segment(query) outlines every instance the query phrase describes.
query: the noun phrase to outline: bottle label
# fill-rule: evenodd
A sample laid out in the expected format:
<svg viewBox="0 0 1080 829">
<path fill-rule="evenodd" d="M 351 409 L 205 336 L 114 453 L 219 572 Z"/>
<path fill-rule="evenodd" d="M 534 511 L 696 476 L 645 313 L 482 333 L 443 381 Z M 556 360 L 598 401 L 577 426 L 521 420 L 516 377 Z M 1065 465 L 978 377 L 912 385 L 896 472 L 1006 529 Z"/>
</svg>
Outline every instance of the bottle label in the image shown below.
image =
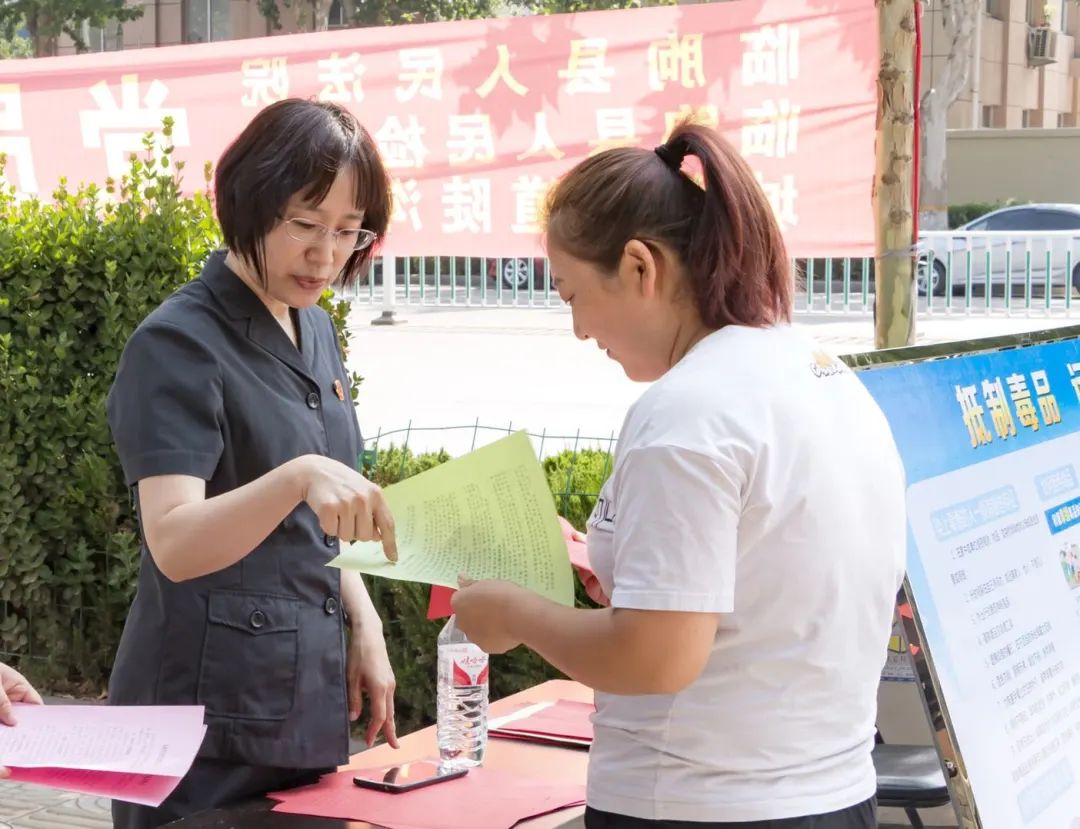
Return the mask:
<svg viewBox="0 0 1080 829">
<path fill-rule="evenodd" d="M 470 643 L 443 645 L 440 649 L 446 658 L 452 662 L 452 680 L 454 686 L 469 686 L 486 684 L 488 680 L 488 655 L 475 645 Z"/>
</svg>

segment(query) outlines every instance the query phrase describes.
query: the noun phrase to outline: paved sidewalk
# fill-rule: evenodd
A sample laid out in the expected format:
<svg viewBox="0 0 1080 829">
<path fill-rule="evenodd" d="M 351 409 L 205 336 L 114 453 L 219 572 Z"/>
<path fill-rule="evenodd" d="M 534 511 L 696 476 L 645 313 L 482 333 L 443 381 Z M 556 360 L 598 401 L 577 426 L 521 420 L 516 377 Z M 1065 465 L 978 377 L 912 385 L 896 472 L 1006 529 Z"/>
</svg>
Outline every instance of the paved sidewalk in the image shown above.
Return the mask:
<svg viewBox="0 0 1080 829">
<path fill-rule="evenodd" d="M 0 829 L 109 829 L 112 825 L 109 799 L 71 794 L 4 781 L 0 786 Z"/>
<path fill-rule="evenodd" d="M 646 386 L 628 381 L 620 367 L 593 344 L 580 342 L 573 337 L 570 311 L 564 307 L 524 309 L 445 307 L 398 307 L 403 325 L 371 326 L 381 309 L 355 302 L 350 317 L 349 367 L 365 378 L 359 390 L 357 411 L 365 437 L 372 441 L 380 432 L 398 432 L 380 444 L 403 443 L 405 427 L 413 426 L 407 438 L 412 449 L 423 452 L 443 448 L 455 455 L 471 449 L 475 424 L 503 429 L 526 429 L 535 434 L 546 433 L 544 454 L 572 447 L 580 434 L 583 446 L 605 445 L 616 436 L 628 407 L 640 396 Z M 1071 320 L 1064 318 L 944 315 L 919 318 L 917 325 L 918 345 L 1034 331 L 1080 323 L 1080 311 Z M 795 323 L 816 338 L 825 350 L 838 355 L 873 350 L 873 323 L 869 314 L 798 313 Z M 479 446 L 500 436 L 492 429 L 474 435 Z"/>
</svg>

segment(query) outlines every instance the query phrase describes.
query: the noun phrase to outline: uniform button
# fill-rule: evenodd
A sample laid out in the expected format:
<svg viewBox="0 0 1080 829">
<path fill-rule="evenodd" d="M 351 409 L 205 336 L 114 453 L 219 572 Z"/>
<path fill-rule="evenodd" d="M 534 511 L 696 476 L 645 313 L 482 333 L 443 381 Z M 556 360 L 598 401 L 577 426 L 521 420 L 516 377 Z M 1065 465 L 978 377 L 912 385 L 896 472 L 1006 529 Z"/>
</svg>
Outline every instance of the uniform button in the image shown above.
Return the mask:
<svg viewBox="0 0 1080 829">
<path fill-rule="evenodd" d="M 334 547 L 337 542 L 337 537 L 332 535 L 324 534 L 324 544 L 328 547 Z"/>
<path fill-rule="evenodd" d="M 251 614 L 249 621 L 250 626 L 254 629 L 260 629 L 265 625 L 266 619 L 265 614 L 260 610 L 256 609 Z"/>
<path fill-rule="evenodd" d="M 338 609 L 338 602 L 336 598 L 331 596 L 326 599 L 324 606 L 325 612 L 329 615 L 334 615 Z"/>
<path fill-rule="evenodd" d="M 311 409 L 314 410 L 318 409 L 320 405 L 320 396 L 315 392 L 310 392 L 306 399 L 307 406 Z"/>
</svg>

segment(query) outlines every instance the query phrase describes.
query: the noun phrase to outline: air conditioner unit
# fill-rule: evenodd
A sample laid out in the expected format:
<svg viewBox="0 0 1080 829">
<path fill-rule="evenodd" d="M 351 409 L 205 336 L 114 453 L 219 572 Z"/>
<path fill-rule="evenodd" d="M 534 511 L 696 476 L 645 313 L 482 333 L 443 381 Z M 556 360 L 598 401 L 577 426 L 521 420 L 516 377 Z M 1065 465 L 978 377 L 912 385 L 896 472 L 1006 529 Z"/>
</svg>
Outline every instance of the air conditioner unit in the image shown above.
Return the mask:
<svg viewBox="0 0 1080 829">
<path fill-rule="evenodd" d="M 1028 34 L 1027 51 L 1028 65 L 1034 67 L 1056 63 L 1057 41 L 1058 31 L 1044 27 L 1029 27 Z"/>
</svg>

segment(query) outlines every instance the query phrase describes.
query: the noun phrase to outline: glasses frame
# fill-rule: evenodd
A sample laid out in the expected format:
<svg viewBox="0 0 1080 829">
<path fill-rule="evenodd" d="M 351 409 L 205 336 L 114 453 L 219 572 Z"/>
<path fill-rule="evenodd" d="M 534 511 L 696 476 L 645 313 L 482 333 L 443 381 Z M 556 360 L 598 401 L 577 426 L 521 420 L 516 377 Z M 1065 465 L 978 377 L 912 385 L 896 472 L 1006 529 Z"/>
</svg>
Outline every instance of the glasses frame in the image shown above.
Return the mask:
<svg viewBox="0 0 1080 829">
<path fill-rule="evenodd" d="M 332 236 L 336 248 L 341 248 L 341 237 L 343 233 L 349 233 L 360 232 L 356 244 L 348 249 L 353 252 L 364 250 L 371 246 L 377 237 L 375 232 L 366 228 L 352 228 L 333 231 L 323 223 L 315 220 L 303 218 L 291 218 L 283 222 L 285 233 L 292 239 L 303 244 L 312 245 L 320 244 L 328 235 Z M 292 231 L 302 225 L 311 226 L 316 230 L 321 229 L 315 239 L 300 238 Z"/>
</svg>

